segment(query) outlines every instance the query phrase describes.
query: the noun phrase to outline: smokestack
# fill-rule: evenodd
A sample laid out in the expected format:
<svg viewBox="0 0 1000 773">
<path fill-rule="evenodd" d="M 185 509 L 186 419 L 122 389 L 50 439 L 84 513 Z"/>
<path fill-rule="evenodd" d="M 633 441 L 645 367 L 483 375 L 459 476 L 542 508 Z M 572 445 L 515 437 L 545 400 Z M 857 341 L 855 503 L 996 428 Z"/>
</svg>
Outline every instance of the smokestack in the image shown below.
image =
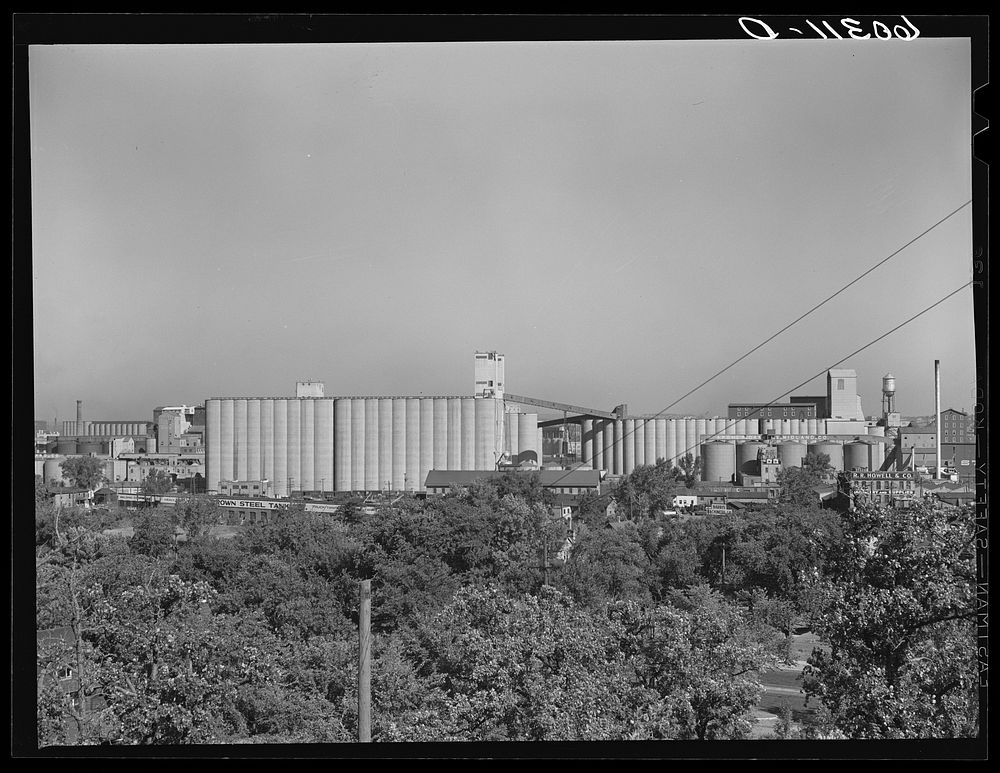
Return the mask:
<svg viewBox="0 0 1000 773">
<path fill-rule="evenodd" d="M 935 406 L 936 428 L 936 465 L 935 480 L 941 480 L 941 457 L 942 453 L 941 442 L 941 416 L 940 387 L 940 361 L 935 359 Z"/>
</svg>

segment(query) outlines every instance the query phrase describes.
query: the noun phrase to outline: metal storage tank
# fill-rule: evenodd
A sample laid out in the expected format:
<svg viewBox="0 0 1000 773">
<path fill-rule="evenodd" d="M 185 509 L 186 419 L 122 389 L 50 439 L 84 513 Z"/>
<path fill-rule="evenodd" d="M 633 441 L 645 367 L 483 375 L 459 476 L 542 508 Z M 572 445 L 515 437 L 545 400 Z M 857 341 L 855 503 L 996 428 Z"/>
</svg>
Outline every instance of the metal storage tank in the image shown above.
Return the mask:
<svg viewBox="0 0 1000 773">
<path fill-rule="evenodd" d="M 461 403 L 460 398 L 453 397 L 448 399 L 448 421 L 447 470 L 461 470 L 461 432 L 462 426 Z"/>
<path fill-rule="evenodd" d="M 826 454 L 829 458 L 831 467 L 837 471 L 844 471 L 844 449 L 842 444 L 830 441 L 818 442 L 808 444 L 808 453 L 815 454 Z"/>
<path fill-rule="evenodd" d="M 592 464 L 593 458 L 593 419 L 583 419 L 581 423 L 581 461 L 585 463 Z"/>
<path fill-rule="evenodd" d="M 520 462 L 528 461 L 532 458 L 540 464 L 542 460 L 541 453 L 541 448 L 538 444 L 537 414 L 518 413 L 518 439 L 519 445 L 518 458 Z"/>
<path fill-rule="evenodd" d="M 419 490 L 423 482 L 419 478 L 420 469 L 421 427 L 420 419 L 421 401 L 417 398 L 407 398 L 406 417 L 406 490 L 413 491 Z"/>
<path fill-rule="evenodd" d="M 288 487 L 288 400 L 283 398 L 273 400 L 274 440 L 274 469 L 273 488 L 276 496 L 291 496 Z M 349 461 L 349 452 L 347 457 Z"/>
<path fill-rule="evenodd" d="M 392 488 L 396 491 L 403 491 L 407 482 L 406 477 L 407 423 L 407 401 L 403 399 L 394 399 L 392 413 Z"/>
<path fill-rule="evenodd" d="M 224 398 L 221 402 L 220 415 L 220 457 L 219 480 L 234 480 L 234 460 L 235 442 L 234 419 L 234 400 Z"/>
<path fill-rule="evenodd" d="M 859 441 L 854 441 L 844 444 L 843 448 L 844 460 L 844 469 L 848 471 L 856 469 L 871 470 L 870 452 L 869 447 L 866 443 Z"/>
<path fill-rule="evenodd" d="M 432 469 L 442 470 L 447 468 L 448 418 L 447 400 L 443 398 L 433 398 L 433 458 Z"/>
<path fill-rule="evenodd" d="M 247 403 L 247 467 L 249 480 L 259 480 L 264 477 L 261 473 L 260 456 L 260 399 L 249 399 Z"/>
<path fill-rule="evenodd" d="M 655 420 L 644 420 L 644 463 L 648 465 L 655 465 L 657 457 L 656 450 L 656 431 L 657 429 Z"/>
<path fill-rule="evenodd" d="M 351 401 L 348 397 L 333 401 L 333 481 L 334 491 L 350 491 L 351 487 L 352 468 L 351 453 L 354 445 L 351 441 Z M 278 435 L 278 428 L 275 424 L 274 435 Z"/>
<path fill-rule="evenodd" d="M 418 490 L 423 486 L 428 472 L 433 469 L 435 440 L 434 435 L 434 403 L 432 398 L 421 398 L 420 423 L 421 440 L 420 447 L 420 465 L 419 476 L 420 484 Z"/>
<path fill-rule="evenodd" d="M 493 457 L 494 433 L 494 401 L 490 398 L 475 399 L 475 457 L 474 462 L 476 470 L 490 470 L 495 469 L 495 461 Z"/>
<path fill-rule="evenodd" d="M 807 445 L 794 441 L 786 441 L 788 442 L 779 443 L 777 447 L 779 461 L 783 468 L 801 467 L 807 452 Z"/>
<path fill-rule="evenodd" d="M 43 481 L 47 486 L 54 480 L 60 483 L 63 479 L 63 473 L 60 466 L 61 462 L 65 461 L 65 457 L 45 460 L 43 466 Z"/>
<path fill-rule="evenodd" d="M 325 492 L 335 490 L 334 456 L 333 407 L 333 400 L 329 398 L 314 399 L 314 430 L 315 436 L 314 459 L 314 484 L 320 491 Z"/>
<path fill-rule="evenodd" d="M 84 454 L 94 454 L 98 455 L 106 453 L 106 445 L 100 441 L 87 439 L 78 442 L 77 447 L 77 453 Z"/>
<path fill-rule="evenodd" d="M 476 440 L 475 398 L 461 398 L 461 465 L 460 470 L 475 470 Z"/>
<path fill-rule="evenodd" d="M 351 398 L 351 475 L 350 490 L 358 491 L 365 488 L 366 446 L 366 401 L 362 398 Z"/>
<path fill-rule="evenodd" d="M 274 466 L 274 449 L 273 400 L 265 398 L 260 401 L 261 439 L 261 467 L 262 477 L 271 481 L 273 489 L 275 479 Z M 332 485 L 332 405 L 331 403 L 330 429 L 331 435 L 331 487 Z"/>
<path fill-rule="evenodd" d="M 379 461 L 380 446 L 379 441 L 379 398 L 365 398 L 365 459 L 364 490 L 369 491 L 376 491 L 381 489 L 381 479 Z"/>
<path fill-rule="evenodd" d="M 645 431 L 643 419 L 635 419 L 633 429 L 632 438 L 627 443 L 632 446 L 633 460 L 633 468 L 644 465 L 645 463 Z"/>
<path fill-rule="evenodd" d="M 736 451 L 734 443 L 723 441 L 712 441 L 702 445 L 700 450 L 702 460 L 701 475 L 703 481 L 718 483 L 731 483 L 736 469 Z"/>
<path fill-rule="evenodd" d="M 754 441 L 747 441 L 737 444 L 737 472 L 742 474 L 755 475 L 759 475 L 760 471 L 760 467 L 758 461 L 758 454 L 761 449 L 767 448 L 765 444 Z"/>
</svg>

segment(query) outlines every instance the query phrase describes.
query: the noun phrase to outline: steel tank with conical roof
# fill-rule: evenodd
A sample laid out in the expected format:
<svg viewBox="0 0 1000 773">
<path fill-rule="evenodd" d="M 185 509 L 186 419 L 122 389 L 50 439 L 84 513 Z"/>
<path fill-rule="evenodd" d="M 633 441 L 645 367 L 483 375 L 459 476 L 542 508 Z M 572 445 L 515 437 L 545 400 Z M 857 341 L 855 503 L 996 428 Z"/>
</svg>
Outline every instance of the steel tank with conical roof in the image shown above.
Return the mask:
<svg viewBox="0 0 1000 773">
<path fill-rule="evenodd" d="M 818 441 L 807 445 L 807 452 L 814 455 L 823 454 L 829 457 L 829 463 L 832 469 L 836 471 L 844 471 L 844 448 L 842 444 L 834 441 Z"/>
<path fill-rule="evenodd" d="M 807 453 L 807 445 L 796 441 L 785 441 L 777 445 L 778 458 L 783 468 L 800 467 Z"/>
<path fill-rule="evenodd" d="M 736 467 L 736 448 L 734 443 L 723 441 L 712 441 L 701 445 L 700 449 L 701 457 L 701 476 L 703 481 L 717 483 L 728 483 L 732 482 Z"/>
<path fill-rule="evenodd" d="M 867 471 L 871 469 L 871 454 L 869 445 L 862 441 L 857 440 L 851 442 L 845 443 L 843 447 L 844 461 L 844 469 L 847 471 L 858 469 Z"/>
<path fill-rule="evenodd" d="M 737 470 L 738 474 L 758 475 L 760 470 L 758 459 L 759 452 L 767 447 L 766 444 L 755 441 L 745 441 L 737 444 Z"/>
</svg>

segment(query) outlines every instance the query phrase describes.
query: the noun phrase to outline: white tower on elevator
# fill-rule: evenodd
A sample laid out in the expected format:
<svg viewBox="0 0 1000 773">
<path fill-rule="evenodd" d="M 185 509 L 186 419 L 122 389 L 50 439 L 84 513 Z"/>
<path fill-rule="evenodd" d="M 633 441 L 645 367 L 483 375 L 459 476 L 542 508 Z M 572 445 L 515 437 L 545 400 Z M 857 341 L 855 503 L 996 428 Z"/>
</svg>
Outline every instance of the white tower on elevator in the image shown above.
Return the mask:
<svg viewBox="0 0 1000 773">
<path fill-rule="evenodd" d="M 474 397 L 478 399 L 492 399 L 494 403 L 494 446 L 493 453 L 495 464 L 499 464 L 504 455 L 505 441 L 504 382 L 504 355 L 495 351 L 482 352 L 475 351 L 475 382 Z"/>
</svg>

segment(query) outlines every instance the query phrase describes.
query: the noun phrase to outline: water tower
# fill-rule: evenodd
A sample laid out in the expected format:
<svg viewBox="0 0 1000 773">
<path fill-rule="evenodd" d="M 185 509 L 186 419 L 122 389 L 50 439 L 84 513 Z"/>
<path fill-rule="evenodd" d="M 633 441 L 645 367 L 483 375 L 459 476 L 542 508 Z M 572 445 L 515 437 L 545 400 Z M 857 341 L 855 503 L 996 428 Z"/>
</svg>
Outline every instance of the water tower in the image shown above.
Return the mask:
<svg viewBox="0 0 1000 773">
<path fill-rule="evenodd" d="M 882 380 L 882 406 L 884 422 L 887 427 L 899 427 L 901 423 L 900 416 L 896 411 L 895 402 L 895 378 L 891 373 L 887 373 Z"/>
</svg>

